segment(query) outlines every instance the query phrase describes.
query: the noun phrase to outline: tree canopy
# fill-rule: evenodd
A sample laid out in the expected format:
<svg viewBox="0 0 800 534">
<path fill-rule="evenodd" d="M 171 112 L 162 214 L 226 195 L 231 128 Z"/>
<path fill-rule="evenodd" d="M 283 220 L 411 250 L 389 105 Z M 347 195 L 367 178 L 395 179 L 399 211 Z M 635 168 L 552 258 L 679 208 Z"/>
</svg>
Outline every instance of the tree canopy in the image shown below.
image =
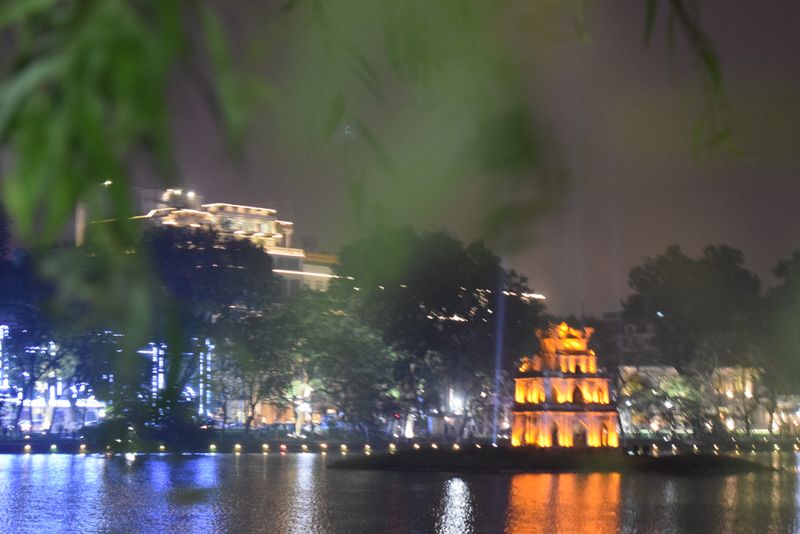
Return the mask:
<svg viewBox="0 0 800 534">
<path fill-rule="evenodd" d="M 633 292 L 623 303 L 624 314 L 632 321 L 650 326 L 654 333 L 654 342 L 659 351 L 662 361 L 683 368 L 712 353 L 718 363 L 740 362 L 745 345 L 746 333 L 754 327 L 760 303 L 760 282 L 757 276 L 745 268 L 742 251 L 725 246 L 710 246 L 705 248 L 699 258 L 690 258 L 677 246 L 669 246 L 662 255 L 650 258 L 630 271 L 629 284 Z"/>
</svg>

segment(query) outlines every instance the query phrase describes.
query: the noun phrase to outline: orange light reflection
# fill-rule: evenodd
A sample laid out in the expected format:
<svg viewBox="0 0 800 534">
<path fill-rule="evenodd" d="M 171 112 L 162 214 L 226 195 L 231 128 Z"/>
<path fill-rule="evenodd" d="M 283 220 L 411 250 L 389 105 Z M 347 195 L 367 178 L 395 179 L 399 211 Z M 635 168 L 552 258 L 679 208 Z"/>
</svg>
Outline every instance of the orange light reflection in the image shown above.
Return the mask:
<svg viewBox="0 0 800 534">
<path fill-rule="evenodd" d="M 516 475 L 512 478 L 506 522 L 506 532 L 510 534 L 549 533 L 555 532 L 586 533 L 618 532 L 619 528 L 619 518 L 621 475 L 617 473 L 596 474 L 524 474 Z"/>
</svg>

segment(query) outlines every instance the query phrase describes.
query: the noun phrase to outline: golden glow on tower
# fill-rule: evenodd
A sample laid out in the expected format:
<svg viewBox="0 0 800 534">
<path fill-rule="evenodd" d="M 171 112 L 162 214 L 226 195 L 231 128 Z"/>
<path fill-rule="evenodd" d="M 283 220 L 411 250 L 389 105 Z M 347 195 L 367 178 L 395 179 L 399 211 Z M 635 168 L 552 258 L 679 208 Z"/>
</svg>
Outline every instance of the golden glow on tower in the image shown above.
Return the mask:
<svg viewBox="0 0 800 534">
<path fill-rule="evenodd" d="M 513 446 L 566 447 L 618 447 L 617 415 L 615 406 L 611 402 L 609 391 L 610 377 L 598 371 L 595 352 L 586 348 L 594 330 L 590 328 L 575 329 L 562 322 L 536 332 L 540 345 L 539 353 L 531 357 L 523 357 L 515 383 L 515 405 L 511 439 Z"/>
</svg>

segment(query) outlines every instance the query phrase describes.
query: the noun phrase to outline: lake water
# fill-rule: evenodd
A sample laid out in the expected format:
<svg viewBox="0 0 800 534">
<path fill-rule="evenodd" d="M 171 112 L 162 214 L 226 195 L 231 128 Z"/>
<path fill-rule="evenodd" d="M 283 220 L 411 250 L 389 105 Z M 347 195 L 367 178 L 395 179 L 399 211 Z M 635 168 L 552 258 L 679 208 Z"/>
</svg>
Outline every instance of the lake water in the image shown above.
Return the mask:
<svg viewBox="0 0 800 534">
<path fill-rule="evenodd" d="M 767 533 L 800 532 L 800 492 L 795 455 L 785 454 L 761 458 L 787 467 L 783 472 L 726 476 L 686 476 L 599 474 L 539 474 L 471 475 L 346 471 L 326 469 L 326 462 L 336 457 L 307 454 L 160 456 L 143 454 L 132 461 L 123 457 L 52 455 L 0 455 L 0 533 L 125 532 L 162 533 L 212 532 L 327 533 L 395 533 L 418 532 L 451 533 L 537 533 L 668 532 Z"/>
</svg>

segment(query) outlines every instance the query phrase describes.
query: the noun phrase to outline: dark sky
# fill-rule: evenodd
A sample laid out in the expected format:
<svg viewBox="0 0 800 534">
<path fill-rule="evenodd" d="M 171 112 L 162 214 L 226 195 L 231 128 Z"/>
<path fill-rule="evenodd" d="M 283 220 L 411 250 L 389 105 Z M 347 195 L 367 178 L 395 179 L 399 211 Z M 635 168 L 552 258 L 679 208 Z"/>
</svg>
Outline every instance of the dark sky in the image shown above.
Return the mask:
<svg viewBox="0 0 800 534">
<path fill-rule="evenodd" d="M 769 268 L 800 245 L 799 175 L 800 167 L 800 4 L 793 0 L 758 2 L 702 1 L 702 23 L 716 45 L 721 60 L 727 96 L 735 122 L 733 140 L 742 153 L 721 150 L 701 157 L 692 152 L 691 135 L 705 102 L 702 76 L 679 36 L 675 51 L 670 54 L 662 31 L 647 48 L 643 44 L 644 13 L 639 3 L 603 1 L 590 3 L 587 19 L 588 39 L 556 38 L 530 52 L 532 99 L 544 113 L 566 155 L 572 184 L 555 214 L 530 226 L 530 245 L 506 257 L 507 264 L 528 276 L 532 287 L 548 296 L 548 308 L 555 313 L 595 314 L 615 309 L 627 293 L 627 272 L 647 255 L 655 255 L 674 242 L 696 255 L 707 244 L 724 243 L 743 249 L 748 266 L 770 283 Z M 178 157 L 185 184 L 203 193 L 207 200 L 261 205 L 278 203 L 296 223 L 297 235 L 316 235 L 320 248 L 335 251 L 348 236 L 349 214 L 343 170 L 321 164 L 312 151 L 288 154 L 277 140 L 282 132 L 261 123 L 247 145 L 245 162 L 233 163 L 225 153 L 198 97 L 190 92 L 176 94 Z M 445 204 L 416 221 L 423 228 L 442 227 L 467 240 L 477 237 L 469 225 L 462 224 L 458 206 Z M 263 76 L 280 80 L 281 66 L 292 59 L 279 43 L 289 31 L 274 20 L 261 30 L 274 38 L 270 63 Z M 244 23 L 242 14 L 232 14 L 229 21 L 233 28 Z"/>
</svg>

